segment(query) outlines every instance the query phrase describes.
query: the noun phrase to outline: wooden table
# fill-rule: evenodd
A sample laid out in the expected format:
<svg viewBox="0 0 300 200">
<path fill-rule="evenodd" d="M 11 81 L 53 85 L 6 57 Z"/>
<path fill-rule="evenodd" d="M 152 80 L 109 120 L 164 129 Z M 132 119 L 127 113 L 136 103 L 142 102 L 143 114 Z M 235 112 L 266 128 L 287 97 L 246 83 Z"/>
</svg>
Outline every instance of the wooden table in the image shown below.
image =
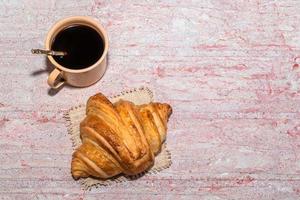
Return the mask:
<svg viewBox="0 0 300 200">
<path fill-rule="evenodd" d="M 300 1 L 295 0 L 261 1 L 188 0 L 184 1 L 167 0 L 163 1 L 105 1 L 79 0 L 75 1 L 3 0 L 0 4 L 0 70 L 0 199 L 185 199 L 300 199 L 300 11 Z M 173 165 L 159 174 L 145 176 L 137 180 L 111 187 L 83 191 L 78 182 L 74 181 L 70 175 L 71 143 L 63 117 L 63 113 L 72 106 L 86 101 L 88 97 L 100 91 L 108 95 L 116 94 L 122 90 L 145 86 L 153 90 L 158 101 L 167 102 L 173 106 L 174 112 L 170 120 L 167 142 L 172 155 Z M 73 15 L 86 15 L 96 17 L 107 30 L 110 38 L 109 67 L 103 79 L 92 87 L 81 89 L 66 86 L 57 93 L 49 90 L 46 81 L 50 66 L 46 62 L 44 57 L 31 55 L 30 48 L 43 48 L 45 36 L 51 25 L 61 18 Z"/>
</svg>

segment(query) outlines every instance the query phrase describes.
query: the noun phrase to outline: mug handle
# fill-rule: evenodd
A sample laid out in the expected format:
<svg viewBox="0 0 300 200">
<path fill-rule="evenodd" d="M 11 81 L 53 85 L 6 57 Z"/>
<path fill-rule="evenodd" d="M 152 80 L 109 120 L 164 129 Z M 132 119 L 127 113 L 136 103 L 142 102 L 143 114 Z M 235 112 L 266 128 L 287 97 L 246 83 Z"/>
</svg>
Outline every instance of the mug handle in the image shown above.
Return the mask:
<svg viewBox="0 0 300 200">
<path fill-rule="evenodd" d="M 57 80 L 60 75 L 61 77 L 61 71 L 56 68 L 50 73 L 50 74 L 48 78 L 47 82 L 50 87 L 54 89 L 57 89 L 62 86 L 65 82 L 64 80 L 59 80 L 59 81 Z"/>
</svg>

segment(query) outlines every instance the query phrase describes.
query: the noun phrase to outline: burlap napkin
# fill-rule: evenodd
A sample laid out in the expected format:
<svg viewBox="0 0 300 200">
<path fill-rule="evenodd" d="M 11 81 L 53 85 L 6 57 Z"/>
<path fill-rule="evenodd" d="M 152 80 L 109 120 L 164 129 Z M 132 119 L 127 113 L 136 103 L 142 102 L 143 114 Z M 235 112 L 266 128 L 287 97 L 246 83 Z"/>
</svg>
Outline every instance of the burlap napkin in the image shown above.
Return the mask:
<svg viewBox="0 0 300 200">
<path fill-rule="evenodd" d="M 91 189 L 93 186 L 98 187 L 111 185 L 111 184 L 123 182 L 135 179 L 140 177 L 143 175 L 151 174 L 155 174 L 160 171 L 167 168 L 171 165 L 171 154 L 167 149 L 165 144 L 164 144 L 160 153 L 156 157 L 154 166 L 150 170 L 137 175 L 133 176 L 120 175 L 112 179 L 105 180 L 101 180 L 92 178 L 80 179 L 80 181 L 84 189 Z M 73 145 L 74 150 L 81 145 L 79 125 L 86 115 L 85 110 L 86 106 L 83 104 L 71 108 L 71 109 L 66 112 L 65 116 L 64 116 L 67 122 L 68 132 L 70 134 Z M 135 89 L 128 91 L 123 92 L 120 94 L 109 98 L 113 103 L 121 99 L 127 100 L 133 102 L 138 105 L 143 104 L 150 103 L 153 99 L 153 93 L 147 88 L 142 88 L 138 89 Z"/>
</svg>

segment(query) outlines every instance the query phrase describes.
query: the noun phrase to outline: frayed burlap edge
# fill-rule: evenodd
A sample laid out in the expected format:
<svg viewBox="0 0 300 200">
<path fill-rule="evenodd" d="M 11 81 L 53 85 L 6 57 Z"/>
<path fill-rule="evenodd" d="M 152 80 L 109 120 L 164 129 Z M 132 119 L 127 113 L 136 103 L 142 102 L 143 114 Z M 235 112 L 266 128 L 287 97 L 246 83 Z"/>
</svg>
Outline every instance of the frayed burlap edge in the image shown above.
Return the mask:
<svg viewBox="0 0 300 200">
<path fill-rule="evenodd" d="M 171 156 L 170 152 L 166 149 L 166 144 L 163 144 L 161 152 L 156 156 L 154 166 L 149 170 L 140 174 L 133 176 L 120 175 L 111 179 L 105 180 L 101 180 L 92 178 L 80 179 L 79 181 L 85 190 L 89 190 L 95 187 L 97 188 L 117 184 L 122 182 L 131 181 L 145 175 L 152 174 L 156 174 L 164 169 L 169 168 L 171 164 Z M 71 142 L 72 140 L 74 150 L 80 146 L 81 144 L 80 134 L 79 127 L 80 122 L 84 119 L 85 115 L 85 105 L 81 104 L 70 109 L 63 115 L 67 123 L 68 131 L 71 137 Z M 153 99 L 153 94 L 151 90 L 147 88 L 143 87 L 142 88 L 125 91 L 117 95 L 108 98 L 113 102 L 113 103 L 121 99 L 131 101 L 138 105 L 143 104 L 150 103 Z"/>
</svg>

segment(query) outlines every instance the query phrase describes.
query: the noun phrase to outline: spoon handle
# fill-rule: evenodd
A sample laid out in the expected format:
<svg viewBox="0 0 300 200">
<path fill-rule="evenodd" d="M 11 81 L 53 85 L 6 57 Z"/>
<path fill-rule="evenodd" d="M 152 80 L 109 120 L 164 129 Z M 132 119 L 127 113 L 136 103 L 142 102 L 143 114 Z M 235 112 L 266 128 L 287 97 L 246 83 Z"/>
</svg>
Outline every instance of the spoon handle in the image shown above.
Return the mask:
<svg viewBox="0 0 300 200">
<path fill-rule="evenodd" d="M 54 56 L 63 56 L 68 54 L 66 52 L 58 51 L 47 50 L 37 49 L 33 49 L 31 50 L 32 54 L 44 54 Z"/>
</svg>

